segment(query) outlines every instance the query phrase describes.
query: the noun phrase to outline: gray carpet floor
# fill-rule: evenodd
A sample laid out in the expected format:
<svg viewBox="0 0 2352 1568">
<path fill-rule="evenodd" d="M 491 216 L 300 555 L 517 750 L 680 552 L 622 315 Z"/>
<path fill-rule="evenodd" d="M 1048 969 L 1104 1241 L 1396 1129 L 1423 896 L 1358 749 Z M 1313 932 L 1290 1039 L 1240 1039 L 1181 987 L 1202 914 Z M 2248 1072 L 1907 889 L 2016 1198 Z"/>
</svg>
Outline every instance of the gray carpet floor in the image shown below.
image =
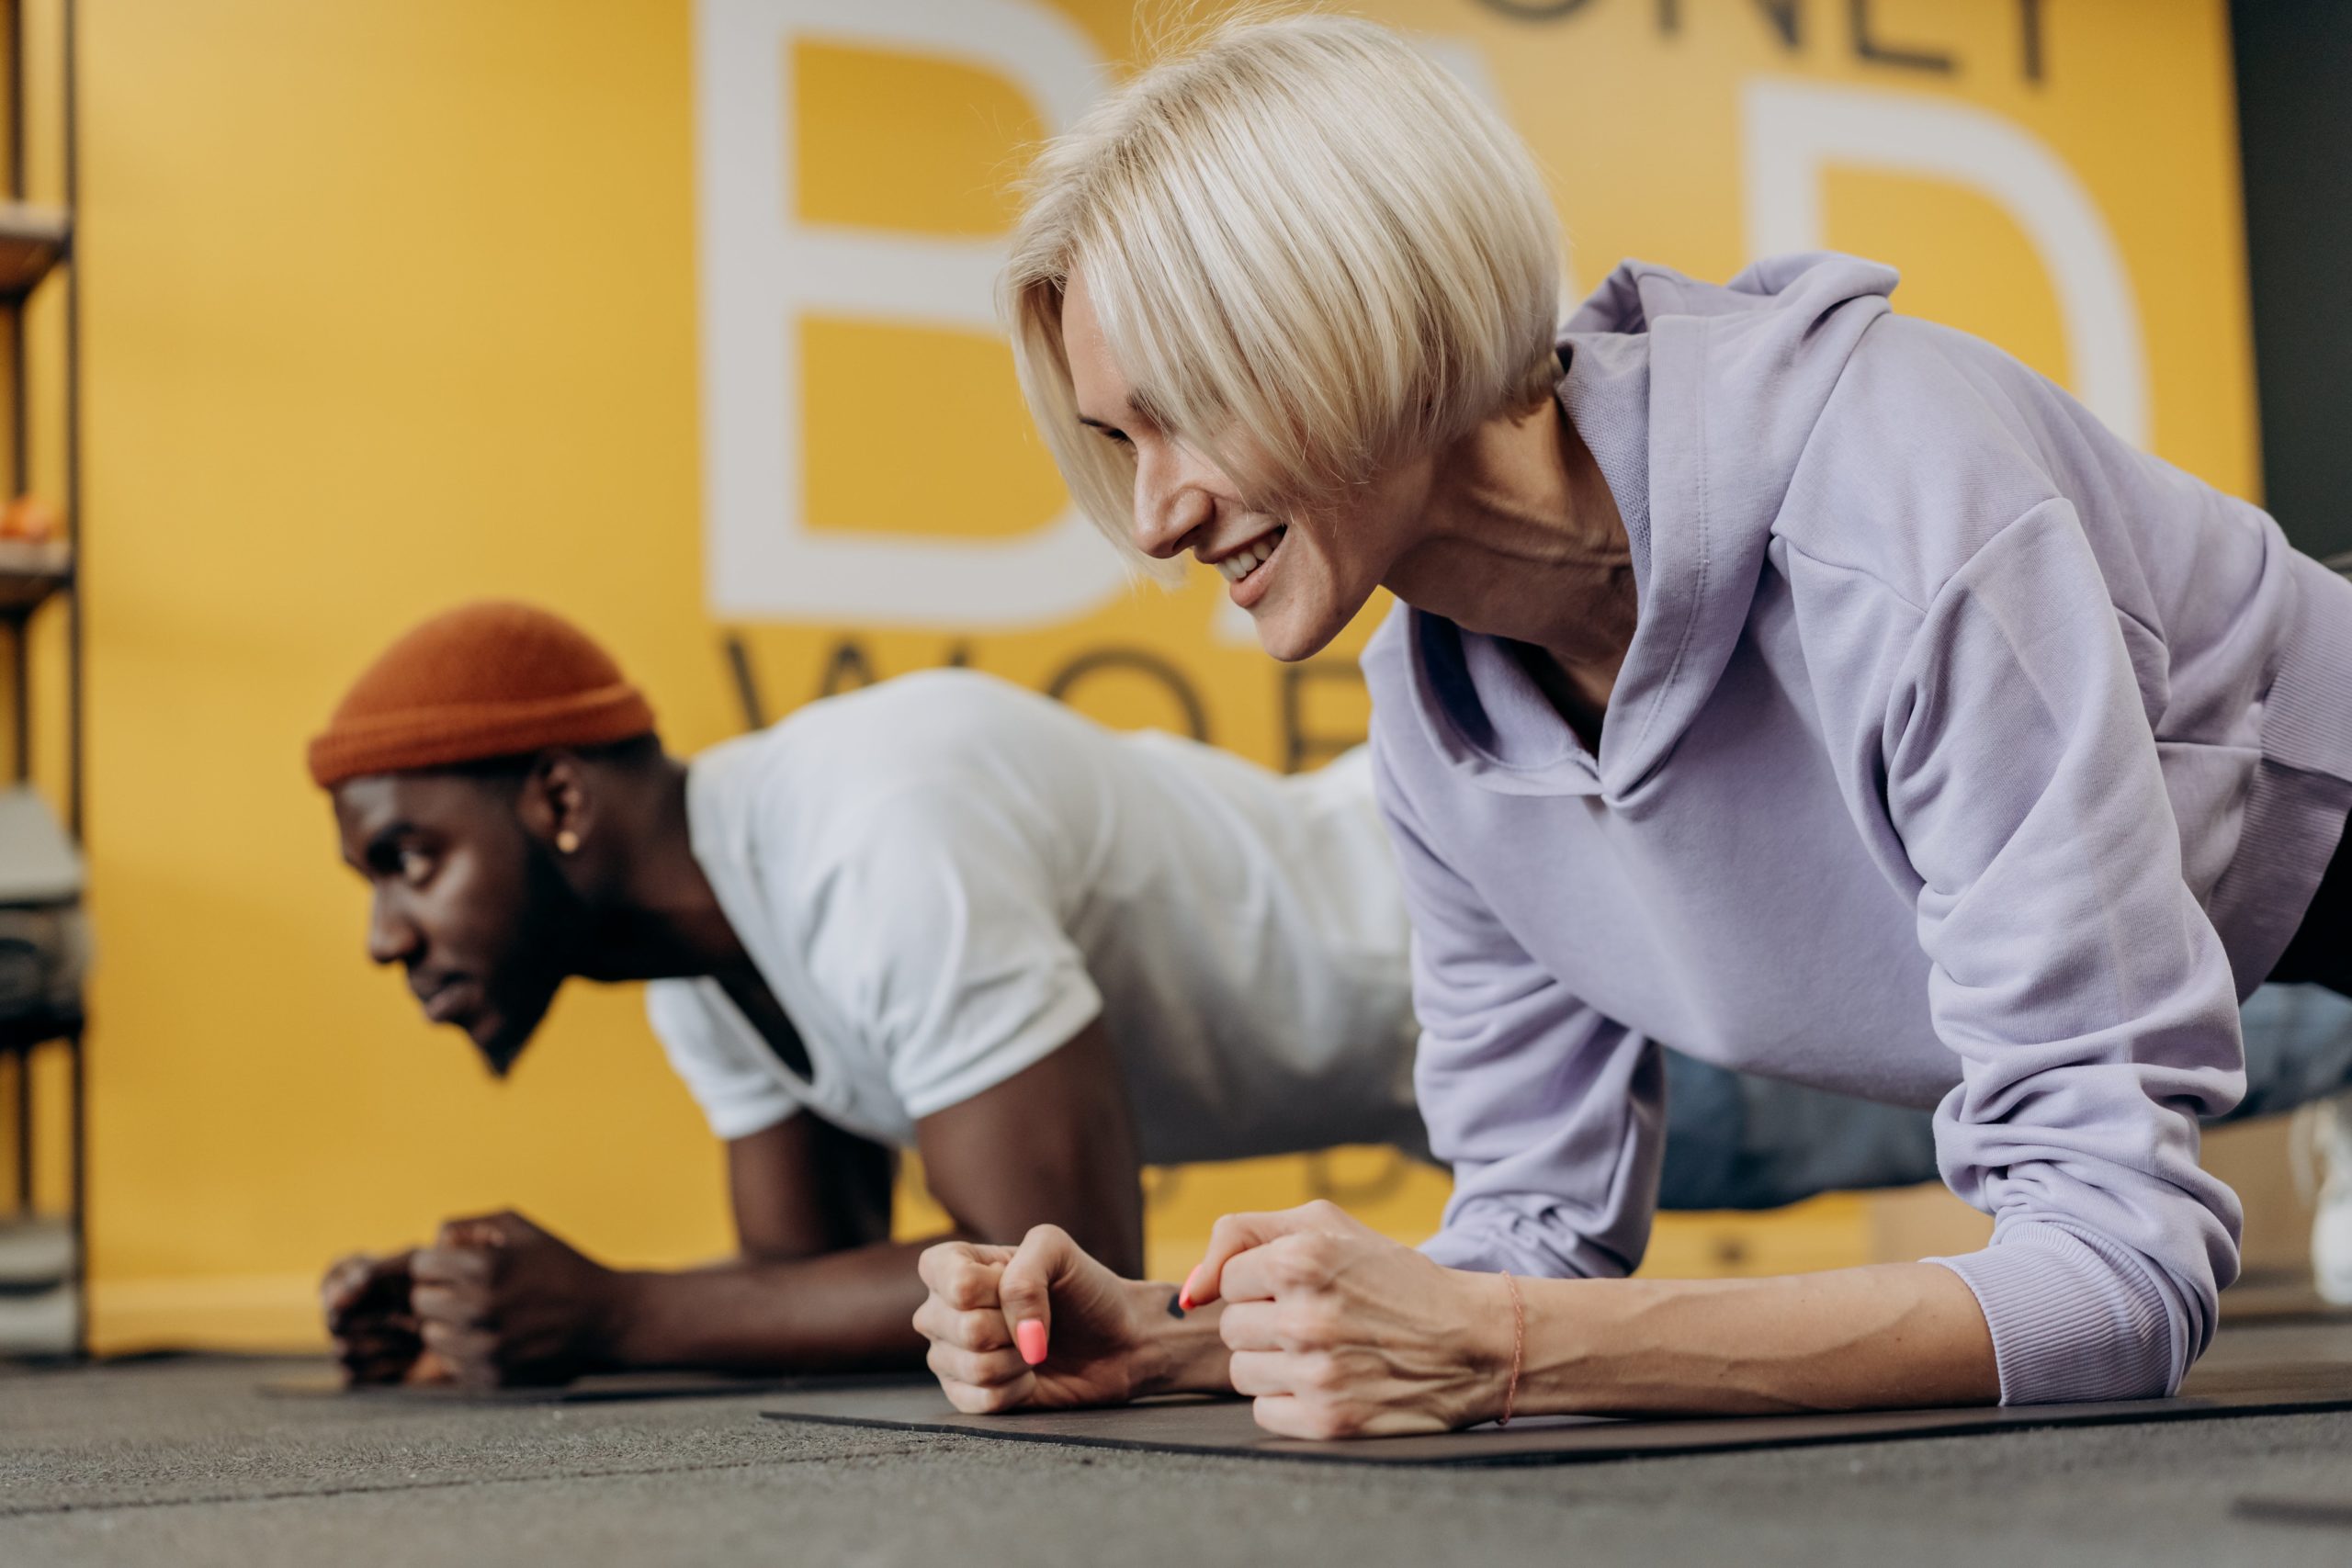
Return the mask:
<svg viewBox="0 0 2352 1568">
<path fill-rule="evenodd" d="M 1000 1563 L 1429 1565 L 1452 1562 L 1901 1564 L 2343 1564 L 2352 1561 L 2352 1413 L 2019 1433 L 1499 1472 L 1374 1469 L 1143 1454 L 758 1420 L 759 1397 L 499 1407 L 264 1395 L 263 1382 L 316 1371 L 312 1363 L 184 1359 L 0 1375 L 0 1564 L 277 1565 L 807 1562 L 952 1568 Z M 2224 1333 L 2229 1352 L 2257 1348 L 2246 1337 L 2293 1330 L 2247 1326 Z"/>
</svg>

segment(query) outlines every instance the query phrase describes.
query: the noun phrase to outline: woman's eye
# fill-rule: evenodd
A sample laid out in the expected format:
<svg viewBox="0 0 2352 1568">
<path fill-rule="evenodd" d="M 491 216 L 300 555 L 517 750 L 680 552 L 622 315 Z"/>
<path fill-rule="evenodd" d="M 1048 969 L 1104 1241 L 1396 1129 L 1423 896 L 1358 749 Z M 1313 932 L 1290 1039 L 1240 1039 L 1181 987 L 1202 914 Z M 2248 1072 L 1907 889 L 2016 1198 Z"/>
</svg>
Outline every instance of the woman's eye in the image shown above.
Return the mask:
<svg viewBox="0 0 2352 1568">
<path fill-rule="evenodd" d="M 1121 447 L 1132 447 L 1132 442 L 1126 434 L 1121 431 L 1105 429 L 1102 434 L 1109 441 Z"/>
<path fill-rule="evenodd" d="M 399 854 L 399 872 L 403 879 L 413 884 L 420 884 L 429 876 L 432 868 L 430 859 L 420 851 L 405 850 Z"/>
</svg>

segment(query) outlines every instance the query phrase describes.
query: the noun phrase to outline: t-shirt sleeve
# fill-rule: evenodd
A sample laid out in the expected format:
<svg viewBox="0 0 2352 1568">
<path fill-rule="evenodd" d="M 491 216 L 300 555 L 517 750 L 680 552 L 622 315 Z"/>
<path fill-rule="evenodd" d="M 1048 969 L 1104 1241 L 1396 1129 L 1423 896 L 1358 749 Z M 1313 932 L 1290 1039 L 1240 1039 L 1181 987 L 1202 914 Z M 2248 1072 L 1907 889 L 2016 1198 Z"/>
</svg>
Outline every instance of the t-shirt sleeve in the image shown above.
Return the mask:
<svg viewBox="0 0 2352 1568">
<path fill-rule="evenodd" d="M 769 1065 L 750 1055 L 745 1043 L 719 1025 L 692 981 L 672 980 L 649 984 L 646 994 L 648 1014 L 674 1072 L 684 1081 L 715 1135 L 725 1142 L 744 1137 L 785 1122 L 798 1111 L 797 1102 Z"/>
<path fill-rule="evenodd" d="M 866 830 L 842 843 L 810 905 L 810 972 L 886 1067 L 890 1086 L 911 1120 L 920 1119 L 988 1090 L 1049 1055 L 1102 1014 L 1102 997 L 1067 929 L 1049 857 L 1035 840 L 1051 826 L 1020 820 L 1021 807 L 969 793 L 923 789 L 872 805 Z"/>
</svg>

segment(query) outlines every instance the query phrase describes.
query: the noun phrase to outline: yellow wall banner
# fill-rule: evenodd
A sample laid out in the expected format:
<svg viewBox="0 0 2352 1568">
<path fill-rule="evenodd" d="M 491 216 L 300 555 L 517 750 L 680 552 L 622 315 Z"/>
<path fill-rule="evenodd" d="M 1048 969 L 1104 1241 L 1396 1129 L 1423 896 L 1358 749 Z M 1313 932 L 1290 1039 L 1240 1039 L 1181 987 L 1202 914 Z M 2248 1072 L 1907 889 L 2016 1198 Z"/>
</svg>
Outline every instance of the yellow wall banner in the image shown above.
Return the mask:
<svg viewBox="0 0 2352 1568">
<path fill-rule="evenodd" d="M 603 636 L 652 694 L 673 748 L 695 750 L 828 693 L 926 666 L 959 662 L 1053 693 L 1107 722 L 1186 731 L 1278 767 L 1314 766 L 1362 735 L 1361 625 L 1340 649 L 1297 667 L 1269 661 L 1206 570 L 1176 594 L 1136 589 L 1066 498 L 1020 404 L 990 299 L 1024 150 L 1072 120 L 1177 9 L 1095 0 L 223 0 L 93 7 L 85 52 L 95 905 L 102 945 L 93 1047 L 96 1330 L 102 1346 L 307 1337 L 311 1279 L 335 1250 L 418 1238 L 443 1214 L 515 1205 L 602 1257 L 671 1264 L 726 1249 L 718 1155 L 628 993 L 572 987 L 508 1084 L 490 1084 L 462 1040 L 433 1034 L 360 951 L 363 901 L 300 768 L 300 743 L 366 659 L 410 621 L 458 599 L 497 592 L 544 601 Z M 1409 29 L 1537 148 L 1572 240 L 1570 291 L 1632 254 L 1721 277 L 1762 253 L 1831 246 L 1899 265 L 1896 307 L 1983 333 L 2066 384 L 2119 430 L 2226 489 L 2251 489 L 2254 439 L 2225 7 L 2220 0 L 1391 0 L 1353 7 Z M 1218 1211 L 1336 1191 L 1401 1231 L 1430 1222 L 1442 1185 L 1374 1151 L 1155 1178 L 1155 1262 L 1182 1254 Z"/>
</svg>

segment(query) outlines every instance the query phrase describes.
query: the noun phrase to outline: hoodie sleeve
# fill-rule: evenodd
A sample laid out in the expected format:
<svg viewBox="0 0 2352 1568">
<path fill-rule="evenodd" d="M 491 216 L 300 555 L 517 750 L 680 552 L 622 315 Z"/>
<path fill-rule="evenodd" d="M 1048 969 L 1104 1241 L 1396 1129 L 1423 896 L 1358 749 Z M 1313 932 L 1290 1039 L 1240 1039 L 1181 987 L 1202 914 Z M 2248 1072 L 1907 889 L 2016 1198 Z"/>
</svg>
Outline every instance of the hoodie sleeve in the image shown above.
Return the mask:
<svg viewBox="0 0 2352 1568">
<path fill-rule="evenodd" d="M 2178 837 L 2148 718 L 2107 585 L 2068 502 L 2052 499 L 2032 508 L 1978 548 L 1923 609 L 1892 673 L 1878 745 L 1888 818 L 1917 877 L 1918 938 L 1930 962 L 1929 1005 L 1939 1037 L 1961 1057 L 1961 1079 L 1935 1113 L 1939 1164 L 1952 1190 L 1996 1219 L 1991 1245 L 1970 1256 L 1938 1259 L 1971 1286 L 1991 1327 L 2005 1404 L 2098 1400 L 2169 1394 L 2211 1339 L 2220 1289 L 2235 1277 L 2240 1211 L 2232 1192 L 2199 1168 L 2199 1117 L 2225 1111 L 2244 1092 L 2234 980 L 2219 937 L 2183 879 Z"/>
<path fill-rule="evenodd" d="M 1656 1201 L 1663 1144 L 1663 1058 L 1656 1044 L 1600 1015 L 1565 989 L 1533 960 L 1435 851 L 1374 743 L 1374 779 L 1399 862 L 1411 921 L 1413 999 L 1421 1028 L 1414 1085 L 1434 1157 L 1453 1167 L 1453 1188 L 1440 1231 L 1421 1250 L 1448 1268 L 1540 1277 L 1617 1277 L 1632 1271 L 1645 1247 Z"/>
</svg>

